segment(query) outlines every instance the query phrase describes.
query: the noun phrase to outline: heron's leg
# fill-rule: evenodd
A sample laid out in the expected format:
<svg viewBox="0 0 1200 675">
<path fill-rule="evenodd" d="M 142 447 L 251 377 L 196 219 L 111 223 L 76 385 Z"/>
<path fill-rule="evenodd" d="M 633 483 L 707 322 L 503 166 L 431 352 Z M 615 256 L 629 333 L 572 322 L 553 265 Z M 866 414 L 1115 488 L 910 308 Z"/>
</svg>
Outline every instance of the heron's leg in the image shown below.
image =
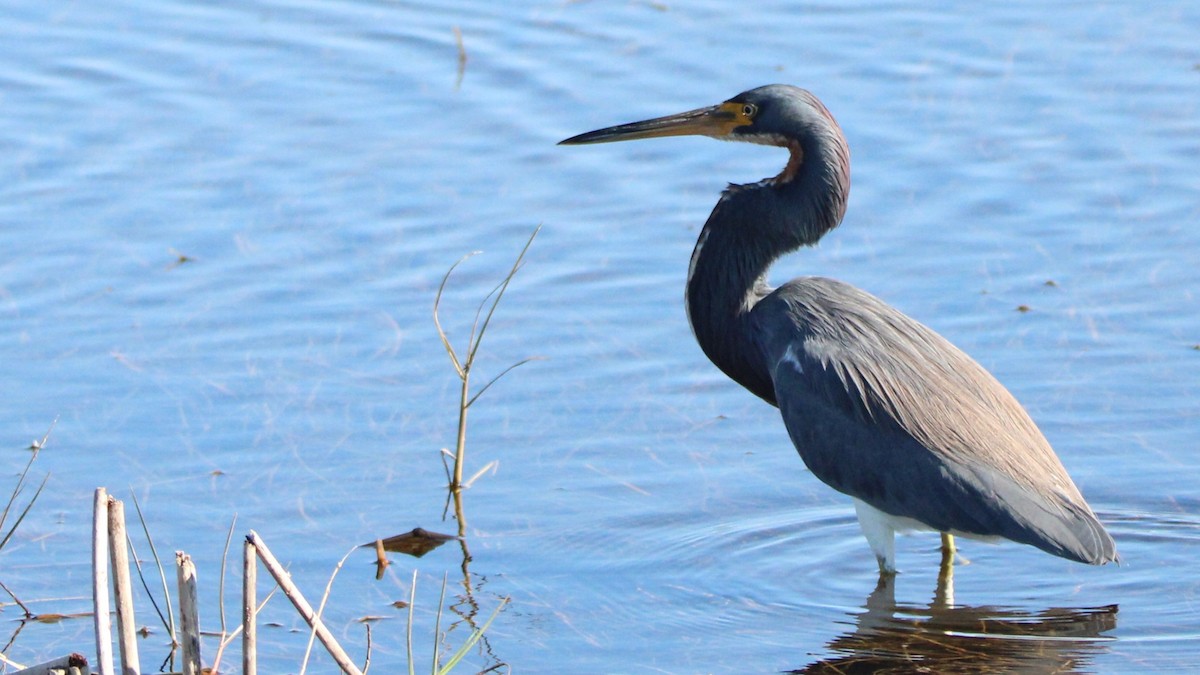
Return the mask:
<svg viewBox="0 0 1200 675">
<path fill-rule="evenodd" d="M 957 561 L 962 564 L 969 564 L 970 561 L 958 554 L 953 535 L 945 532 L 941 532 L 941 540 L 942 566 L 952 565 Z"/>
<path fill-rule="evenodd" d="M 893 525 L 891 516 L 855 498 L 854 500 L 857 516 L 863 533 L 876 557 L 881 575 L 891 575 L 896 573 L 894 546 L 894 539 L 895 529 Z"/>
<path fill-rule="evenodd" d="M 946 532 L 941 532 L 941 550 L 942 558 L 941 562 L 942 566 L 953 565 L 954 558 L 956 553 L 956 548 L 953 535 Z"/>
<path fill-rule="evenodd" d="M 950 607 L 954 605 L 954 599 L 953 576 L 954 572 L 953 563 L 954 556 L 953 551 L 953 538 L 949 535 L 943 533 L 943 542 L 950 541 L 950 552 L 948 556 L 944 547 L 940 565 L 934 600 L 934 607 Z"/>
</svg>

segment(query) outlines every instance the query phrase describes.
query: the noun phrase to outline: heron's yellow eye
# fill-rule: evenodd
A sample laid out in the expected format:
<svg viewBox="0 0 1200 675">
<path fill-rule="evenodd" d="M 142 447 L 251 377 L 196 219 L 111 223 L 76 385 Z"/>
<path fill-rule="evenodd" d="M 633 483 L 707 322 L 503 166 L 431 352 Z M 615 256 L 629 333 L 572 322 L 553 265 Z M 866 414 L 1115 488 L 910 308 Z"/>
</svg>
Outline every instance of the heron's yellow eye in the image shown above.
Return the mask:
<svg viewBox="0 0 1200 675">
<path fill-rule="evenodd" d="M 717 137 L 729 135 L 736 129 L 740 127 L 748 127 L 754 124 L 754 118 L 759 110 L 756 104 L 743 101 L 730 100 L 721 104 L 713 111 L 715 116 L 714 121 L 718 122 L 718 128 L 716 132 L 708 134 Z"/>
</svg>

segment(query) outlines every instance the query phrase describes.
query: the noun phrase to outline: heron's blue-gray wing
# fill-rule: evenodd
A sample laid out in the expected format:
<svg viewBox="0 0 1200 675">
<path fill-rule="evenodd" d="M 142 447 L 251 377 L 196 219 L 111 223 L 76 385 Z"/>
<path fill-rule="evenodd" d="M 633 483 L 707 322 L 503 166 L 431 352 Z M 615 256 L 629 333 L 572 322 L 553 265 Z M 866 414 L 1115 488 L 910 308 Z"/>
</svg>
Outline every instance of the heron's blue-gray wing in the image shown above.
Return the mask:
<svg viewBox="0 0 1200 675">
<path fill-rule="evenodd" d="M 1115 560 L 1115 544 L 1092 512 L 1043 435 L 1012 395 L 978 364 L 939 335 L 867 293 L 835 280 L 807 277 L 790 281 L 759 302 L 750 313 L 774 382 L 777 402 L 789 433 L 804 462 L 820 480 L 889 514 L 912 518 L 938 530 L 1008 538 L 1075 560 L 1096 564 Z"/>
</svg>

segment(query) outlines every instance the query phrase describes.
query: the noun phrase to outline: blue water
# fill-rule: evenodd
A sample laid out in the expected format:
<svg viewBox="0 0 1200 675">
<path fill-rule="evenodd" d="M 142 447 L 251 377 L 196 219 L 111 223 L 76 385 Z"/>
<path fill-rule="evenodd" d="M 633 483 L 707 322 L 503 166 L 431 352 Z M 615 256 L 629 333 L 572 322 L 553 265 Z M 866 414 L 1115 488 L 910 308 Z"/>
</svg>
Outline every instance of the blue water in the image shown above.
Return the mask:
<svg viewBox="0 0 1200 675">
<path fill-rule="evenodd" d="M 0 18 L 0 354 L 5 392 L 0 428 L 5 495 L 29 456 L 21 450 L 55 424 L 33 475 L 52 474 L 46 491 L 0 555 L 0 579 L 37 613 L 89 611 L 88 535 L 92 489 L 138 496 L 160 555 L 186 549 L 200 566 L 203 627 L 219 631 L 217 583 L 227 530 L 259 532 L 309 595 L 318 599 L 335 564 L 352 546 L 419 527 L 446 532 L 441 448 L 454 445 L 458 384 L 432 325 L 431 305 L 443 273 L 464 254 L 481 249 L 451 277 L 442 316 L 461 346 L 478 302 L 499 281 L 535 226 L 543 228 L 496 315 L 479 356 L 477 384 L 524 357 L 541 357 L 507 375 L 471 408 L 467 474 L 498 461 L 465 495 L 470 561 L 464 588 L 463 549 L 452 543 L 417 560 L 400 556 L 379 583 L 368 551 L 353 554 L 335 583 L 325 618 L 359 662 L 366 651 L 361 617 L 374 615 L 372 671 L 393 672 L 404 663 L 404 611 L 396 609 L 417 569 L 417 655 L 428 661 L 441 576 L 451 574 L 444 627 L 462 613 L 485 618 L 503 596 L 512 598 L 463 672 L 505 663 L 515 672 L 772 672 L 821 667 L 896 637 L 966 631 L 977 614 L 1018 620 L 1043 640 L 978 640 L 982 669 L 1011 668 L 1011 654 L 1074 673 L 1190 670 L 1200 649 L 1195 560 L 1200 553 L 1200 265 L 1200 52 L 1200 8 L 1193 4 L 897 3 L 444 3 L 331 1 L 261 3 L 7 3 Z M 956 615 L 935 604 L 936 537 L 901 538 L 895 596 L 875 594 L 876 570 L 847 500 L 813 479 L 793 452 L 775 411 L 726 380 L 694 345 L 682 310 L 682 285 L 694 239 L 723 185 L 776 174 L 780 151 L 690 138 L 570 149 L 553 143 L 581 131 L 712 104 L 751 87 L 779 80 L 817 93 L 843 126 L 853 151 L 851 204 L 844 226 L 776 268 L 777 281 L 800 273 L 834 276 L 873 292 L 947 336 L 995 373 L 1028 408 L 1117 540 L 1124 565 L 1089 569 L 1016 545 L 963 544 L 970 563 L 955 572 Z M 24 663 L 93 647 L 88 619 L 18 627 L 19 609 L 4 597 L 6 656 Z M 279 597 L 264 610 L 263 672 L 298 672 L 307 632 Z M 145 671 L 166 655 L 168 641 L 144 594 L 138 598 Z M 1050 640 L 1048 609 L 1079 619 L 1072 641 Z M 235 624 L 237 576 L 231 570 L 224 606 Z M 1082 610 L 1112 605 L 1119 611 L 1101 620 Z M 460 69 L 455 26 L 468 56 Z M 222 668 L 236 671 L 236 642 Z M 334 667 L 317 655 L 309 673 Z"/>
</svg>

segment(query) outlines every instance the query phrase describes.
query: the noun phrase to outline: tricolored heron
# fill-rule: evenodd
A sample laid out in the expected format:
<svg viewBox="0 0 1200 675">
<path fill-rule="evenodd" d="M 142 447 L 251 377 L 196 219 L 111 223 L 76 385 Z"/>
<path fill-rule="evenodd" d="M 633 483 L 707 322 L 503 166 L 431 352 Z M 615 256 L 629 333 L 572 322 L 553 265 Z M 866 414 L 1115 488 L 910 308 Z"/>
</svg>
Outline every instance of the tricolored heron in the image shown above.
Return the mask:
<svg viewBox="0 0 1200 675">
<path fill-rule="evenodd" d="M 944 554 L 953 555 L 951 535 L 1021 542 L 1074 561 L 1100 565 L 1118 559 L 1114 544 L 1036 425 L 1014 397 L 985 369 L 937 333 L 875 297 L 846 283 L 822 277 L 799 277 L 773 290 L 767 283 L 768 268 L 781 255 L 813 244 L 842 221 L 849 193 L 849 150 L 841 129 L 824 105 L 808 91 L 788 85 L 770 85 L 747 91 L 717 105 L 689 112 L 601 129 L 563 140 L 561 144 L 585 144 L 692 134 L 783 147 L 790 153 L 786 167 L 775 177 L 726 189 L 703 227 L 689 264 L 685 301 L 692 329 L 705 354 L 729 377 L 779 409 L 788 432 L 803 461 L 818 479 L 853 498 L 860 526 L 884 573 L 895 572 L 894 532 L 928 528 L 943 533 Z"/>
</svg>

